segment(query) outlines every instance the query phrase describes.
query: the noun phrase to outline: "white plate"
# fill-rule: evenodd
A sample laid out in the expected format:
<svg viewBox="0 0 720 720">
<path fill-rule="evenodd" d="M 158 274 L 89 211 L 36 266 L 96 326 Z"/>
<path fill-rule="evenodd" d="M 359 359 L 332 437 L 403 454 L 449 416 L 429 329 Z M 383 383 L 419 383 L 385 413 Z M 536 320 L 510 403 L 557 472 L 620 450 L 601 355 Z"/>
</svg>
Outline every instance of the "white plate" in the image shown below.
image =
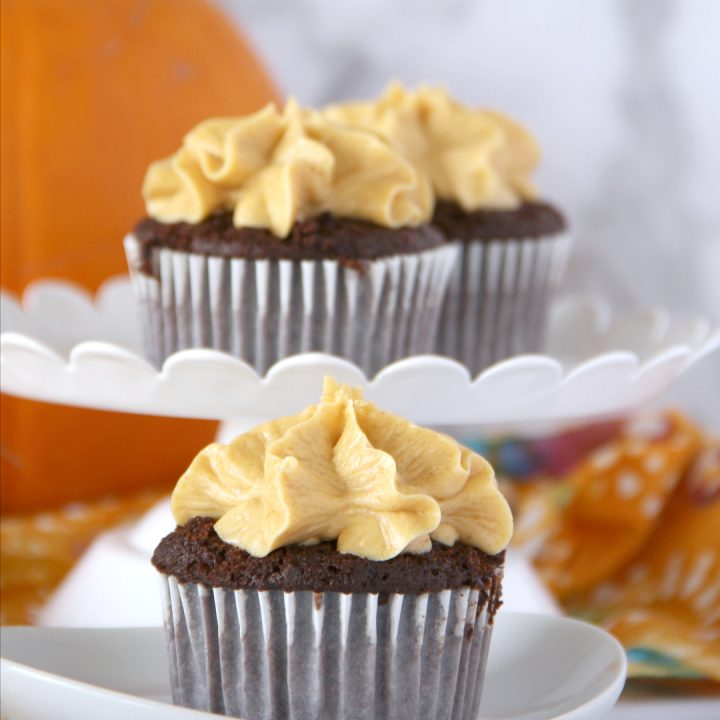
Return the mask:
<svg viewBox="0 0 720 720">
<path fill-rule="evenodd" d="M 173 720 L 210 718 L 216 715 L 170 706 L 164 639 L 161 628 L 125 629 L 61 629 L 5 627 L 2 632 L 1 695 L 3 716 L 20 720 L 127 720 Z M 513 718 L 517 720 L 590 719 L 603 717 L 614 705 L 625 683 L 626 661 L 622 647 L 611 636 L 596 627 L 570 619 L 536 615 L 508 613 L 497 618 L 489 660 L 481 714 L 481 718 Z"/>
<path fill-rule="evenodd" d="M 211 419 L 241 418 L 244 425 L 296 412 L 318 400 L 324 374 L 366 388 L 366 396 L 385 409 L 426 425 L 493 425 L 557 421 L 613 415 L 636 408 L 659 395 L 694 362 L 720 346 L 720 335 L 706 320 L 670 318 L 662 309 L 647 309 L 613 316 L 603 303 L 582 298 L 558 301 L 551 310 L 546 355 L 522 355 L 504 360 L 472 379 L 466 367 L 450 359 L 431 355 L 417 356 L 393 363 L 369 380 L 355 364 L 327 354 L 307 353 L 280 360 L 262 378 L 245 363 L 225 353 L 204 349 L 184 350 L 169 357 L 160 372 L 143 360 L 139 347 L 135 299 L 127 277 L 109 280 L 94 298 L 74 284 L 44 281 L 29 285 L 21 303 L 6 293 L 0 294 L 3 333 L 0 342 L 1 390 L 7 393 L 45 401 L 117 411 Z"/>
</svg>

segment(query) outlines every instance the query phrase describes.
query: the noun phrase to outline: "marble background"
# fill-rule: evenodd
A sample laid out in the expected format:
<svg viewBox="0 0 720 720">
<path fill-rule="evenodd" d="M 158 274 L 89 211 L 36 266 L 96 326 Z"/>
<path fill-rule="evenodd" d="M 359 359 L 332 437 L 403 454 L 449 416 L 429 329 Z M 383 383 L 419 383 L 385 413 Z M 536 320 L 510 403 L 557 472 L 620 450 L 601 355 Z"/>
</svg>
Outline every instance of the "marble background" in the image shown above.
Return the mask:
<svg viewBox="0 0 720 720">
<path fill-rule="evenodd" d="M 720 319 L 720 1 L 702 0 L 452 0 L 216 0 L 252 40 L 283 91 L 309 104 L 377 94 L 392 77 L 412 85 L 423 81 L 442 84 L 466 103 L 501 109 L 523 121 L 537 135 L 545 154 L 537 179 L 541 192 L 567 210 L 578 242 L 562 290 L 596 293 L 620 308 L 659 303 L 677 313 L 700 313 Z M 679 402 L 698 418 L 720 430 L 720 354 L 715 354 L 682 379 L 662 402 Z"/>
</svg>

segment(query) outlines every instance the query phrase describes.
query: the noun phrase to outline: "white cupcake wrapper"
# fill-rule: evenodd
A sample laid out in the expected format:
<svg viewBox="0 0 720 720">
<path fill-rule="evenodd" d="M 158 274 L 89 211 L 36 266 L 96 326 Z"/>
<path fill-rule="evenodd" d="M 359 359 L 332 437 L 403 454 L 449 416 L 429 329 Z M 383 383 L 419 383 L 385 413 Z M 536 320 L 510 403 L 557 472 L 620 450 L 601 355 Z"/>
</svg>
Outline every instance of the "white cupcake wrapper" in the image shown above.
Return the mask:
<svg viewBox="0 0 720 720">
<path fill-rule="evenodd" d="M 175 578 L 163 575 L 162 582 L 173 700 L 177 704 L 252 720 L 403 720 L 473 720 L 477 717 L 492 626 L 488 621 L 488 602 L 482 591 L 467 588 L 420 595 L 392 595 L 233 590 L 178 583 Z"/>
<path fill-rule="evenodd" d="M 439 354 L 455 358 L 467 366 L 473 375 L 499 360 L 518 354 L 541 351 L 549 305 L 566 263 L 571 243 L 569 235 L 563 233 L 546 237 L 506 240 L 458 242 L 461 254 L 448 286 L 439 322 L 435 350 Z"/>
<path fill-rule="evenodd" d="M 409 355 L 431 351 L 442 300 L 460 249 L 449 244 L 432 250 L 369 261 L 365 273 L 345 267 L 336 261 L 248 260 L 206 256 L 165 249 L 153 249 L 149 262 L 153 276 L 139 271 L 143 247 L 131 233 L 124 241 L 133 285 L 140 300 L 144 344 L 149 361 L 159 366 L 172 352 L 191 347 L 209 347 L 232 353 L 263 373 L 276 361 L 286 356 L 309 351 L 323 351 L 351 359 L 370 376 L 390 362 Z"/>
</svg>

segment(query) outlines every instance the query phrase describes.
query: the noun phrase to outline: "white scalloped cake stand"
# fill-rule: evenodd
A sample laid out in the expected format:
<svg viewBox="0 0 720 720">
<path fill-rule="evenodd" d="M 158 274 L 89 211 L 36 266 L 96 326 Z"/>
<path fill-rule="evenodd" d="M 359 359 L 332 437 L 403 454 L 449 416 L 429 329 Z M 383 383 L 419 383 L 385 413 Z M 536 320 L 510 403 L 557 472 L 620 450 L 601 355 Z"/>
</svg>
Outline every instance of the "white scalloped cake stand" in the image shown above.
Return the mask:
<svg viewBox="0 0 720 720">
<path fill-rule="evenodd" d="M 308 353 L 281 360 L 262 378 L 248 365 L 222 352 L 202 349 L 185 350 L 170 357 L 159 372 L 142 358 L 136 319 L 136 303 L 127 277 L 115 277 L 104 284 L 94 298 L 75 285 L 47 280 L 28 286 L 21 303 L 6 293 L 1 295 L 0 388 L 7 393 L 50 402 L 109 410 L 183 417 L 240 420 L 240 426 L 299 411 L 319 398 L 323 375 L 331 374 L 340 380 L 365 387 L 367 397 L 385 409 L 428 425 L 500 425 L 563 421 L 614 415 L 631 410 L 658 396 L 695 361 L 720 347 L 720 332 L 703 319 L 673 319 L 662 309 L 647 309 L 615 316 L 598 300 L 572 299 L 559 301 L 552 307 L 546 355 L 521 355 L 502 361 L 473 379 L 463 365 L 447 358 L 429 355 L 413 357 L 391 364 L 369 380 L 355 364 L 326 354 Z"/>
</svg>

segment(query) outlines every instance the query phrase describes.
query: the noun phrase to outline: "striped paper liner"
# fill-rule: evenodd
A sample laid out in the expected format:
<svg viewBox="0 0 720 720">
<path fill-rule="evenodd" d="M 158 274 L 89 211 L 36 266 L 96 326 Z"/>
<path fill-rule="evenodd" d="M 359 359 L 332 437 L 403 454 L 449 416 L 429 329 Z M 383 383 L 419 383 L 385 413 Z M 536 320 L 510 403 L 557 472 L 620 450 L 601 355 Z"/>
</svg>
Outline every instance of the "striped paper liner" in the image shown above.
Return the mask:
<svg viewBox="0 0 720 720">
<path fill-rule="evenodd" d="M 335 593 L 233 590 L 178 583 L 174 577 L 162 575 L 162 582 L 173 700 L 176 704 L 252 720 L 408 720 L 473 720 L 477 717 L 492 625 L 487 611 L 498 599 L 502 570 L 498 570 L 487 591 L 468 588 L 416 595 L 407 594 Z"/>
<path fill-rule="evenodd" d="M 356 363 L 370 377 L 393 360 L 432 351 L 442 300 L 460 249 L 451 244 L 413 254 L 391 256 L 363 263 L 364 271 L 350 268 L 334 260 L 249 260 L 201 255 L 167 249 L 152 249 L 149 264 L 152 274 L 141 273 L 142 247 L 132 233 L 124 241 L 132 281 L 140 303 L 146 357 L 158 367 L 172 353 L 190 347 L 206 347 L 225 351 L 239 357 L 262 374 L 277 360 L 302 352 L 317 351 L 339 355 Z"/>
<path fill-rule="evenodd" d="M 457 242 L 461 252 L 458 263 L 450 280 L 442 309 L 435 349 L 436 353 L 454 358 L 465 364 L 474 376 L 497 361 L 519 354 L 541 351 L 550 302 L 564 269 L 570 249 L 570 237 L 566 233 L 538 238 Z"/>
</svg>

